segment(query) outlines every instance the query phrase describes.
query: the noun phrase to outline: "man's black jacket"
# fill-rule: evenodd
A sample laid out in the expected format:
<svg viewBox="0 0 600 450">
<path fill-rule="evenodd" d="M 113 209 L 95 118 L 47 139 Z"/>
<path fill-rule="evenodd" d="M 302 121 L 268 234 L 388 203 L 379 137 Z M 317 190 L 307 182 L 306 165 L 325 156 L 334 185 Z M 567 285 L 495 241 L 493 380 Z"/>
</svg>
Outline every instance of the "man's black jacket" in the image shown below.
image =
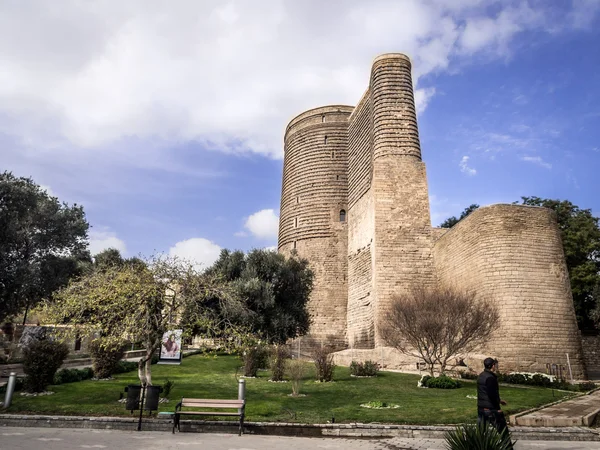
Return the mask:
<svg viewBox="0 0 600 450">
<path fill-rule="evenodd" d="M 495 374 L 486 368 L 479 376 L 477 382 L 478 399 L 477 403 L 479 412 L 483 410 L 483 409 L 498 410 L 500 409 L 500 399 L 498 382 Z"/>
</svg>

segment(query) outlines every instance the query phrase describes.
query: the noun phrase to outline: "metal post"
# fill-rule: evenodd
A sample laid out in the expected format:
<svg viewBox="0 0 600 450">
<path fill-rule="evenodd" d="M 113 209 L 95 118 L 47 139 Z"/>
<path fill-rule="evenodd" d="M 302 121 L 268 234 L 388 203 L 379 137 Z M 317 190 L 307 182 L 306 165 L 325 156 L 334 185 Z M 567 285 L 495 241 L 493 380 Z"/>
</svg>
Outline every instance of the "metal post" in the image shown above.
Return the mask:
<svg viewBox="0 0 600 450">
<path fill-rule="evenodd" d="M 246 396 L 245 387 L 245 379 L 239 379 L 238 384 L 238 400 L 245 400 L 245 394 Z M 238 413 L 240 413 L 241 415 L 242 410 L 240 409 L 242 408 L 238 409 Z"/>
<path fill-rule="evenodd" d="M 570 362 L 569 355 L 570 354 L 566 353 L 567 362 L 570 376 L 571 383 L 573 383 L 573 377 L 572 370 Z"/>
<path fill-rule="evenodd" d="M 144 382 L 142 386 L 141 395 L 141 402 L 139 407 L 140 411 L 138 425 L 137 431 L 141 431 L 142 419 L 143 409 L 145 394 L 146 386 L 146 382 Z"/>
<path fill-rule="evenodd" d="M 3 408 L 8 408 L 11 404 L 13 393 L 15 388 L 16 380 L 16 374 L 15 372 L 11 372 L 9 376 L 9 378 L 6 389 L 5 396 L 4 404 Z"/>
</svg>

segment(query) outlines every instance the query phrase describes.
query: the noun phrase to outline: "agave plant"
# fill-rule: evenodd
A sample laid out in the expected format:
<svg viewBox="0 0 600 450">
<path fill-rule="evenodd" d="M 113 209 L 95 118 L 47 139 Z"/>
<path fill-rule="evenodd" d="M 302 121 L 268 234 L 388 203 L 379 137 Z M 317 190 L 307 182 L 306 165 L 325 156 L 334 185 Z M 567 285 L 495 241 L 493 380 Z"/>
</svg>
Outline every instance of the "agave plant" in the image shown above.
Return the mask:
<svg viewBox="0 0 600 450">
<path fill-rule="evenodd" d="M 457 427 L 453 430 L 445 433 L 446 445 L 447 450 L 513 450 L 513 444 L 508 433 L 499 433 L 494 427 L 482 425 L 462 425 Z"/>
</svg>

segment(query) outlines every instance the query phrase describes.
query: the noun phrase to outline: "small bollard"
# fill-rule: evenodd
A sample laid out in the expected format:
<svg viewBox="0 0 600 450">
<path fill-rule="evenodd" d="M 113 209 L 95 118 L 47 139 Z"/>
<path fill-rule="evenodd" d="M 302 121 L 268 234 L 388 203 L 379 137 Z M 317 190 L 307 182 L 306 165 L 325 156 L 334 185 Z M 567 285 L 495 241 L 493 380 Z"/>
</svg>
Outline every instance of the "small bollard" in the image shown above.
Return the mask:
<svg viewBox="0 0 600 450">
<path fill-rule="evenodd" d="M 9 378 L 6 389 L 5 396 L 4 404 L 3 408 L 7 408 L 11 405 L 12 397 L 14 392 L 16 381 L 16 374 L 15 372 L 11 372 L 9 376 Z"/>
<path fill-rule="evenodd" d="M 245 394 L 246 396 L 245 387 L 245 381 L 244 379 L 240 379 L 238 382 L 238 400 L 245 400 Z M 242 412 L 241 407 L 239 410 L 238 408 L 238 413 L 240 413 Z"/>
</svg>

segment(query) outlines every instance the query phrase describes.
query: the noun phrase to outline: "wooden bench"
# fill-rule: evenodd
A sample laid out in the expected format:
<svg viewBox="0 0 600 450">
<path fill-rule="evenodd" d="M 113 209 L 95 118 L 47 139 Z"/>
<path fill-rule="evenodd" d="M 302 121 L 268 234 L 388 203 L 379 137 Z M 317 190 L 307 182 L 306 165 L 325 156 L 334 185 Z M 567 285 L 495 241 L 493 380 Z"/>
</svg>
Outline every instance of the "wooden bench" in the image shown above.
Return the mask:
<svg viewBox="0 0 600 450">
<path fill-rule="evenodd" d="M 176 427 L 180 432 L 180 416 L 185 415 L 218 416 L 239 416 L 239 435 L 243 434 L 243 426 L 245 410 L 245 400 L 233 400 L 211 399 L 182 398 L 181 402 L 176 405 L 173 420 L 173 434 Z M 182 411 L 182 408 L 188 408 L 186 407 L 195 408 L 237 409 L 237 412 L 202 411 Z"/>
</svg>

